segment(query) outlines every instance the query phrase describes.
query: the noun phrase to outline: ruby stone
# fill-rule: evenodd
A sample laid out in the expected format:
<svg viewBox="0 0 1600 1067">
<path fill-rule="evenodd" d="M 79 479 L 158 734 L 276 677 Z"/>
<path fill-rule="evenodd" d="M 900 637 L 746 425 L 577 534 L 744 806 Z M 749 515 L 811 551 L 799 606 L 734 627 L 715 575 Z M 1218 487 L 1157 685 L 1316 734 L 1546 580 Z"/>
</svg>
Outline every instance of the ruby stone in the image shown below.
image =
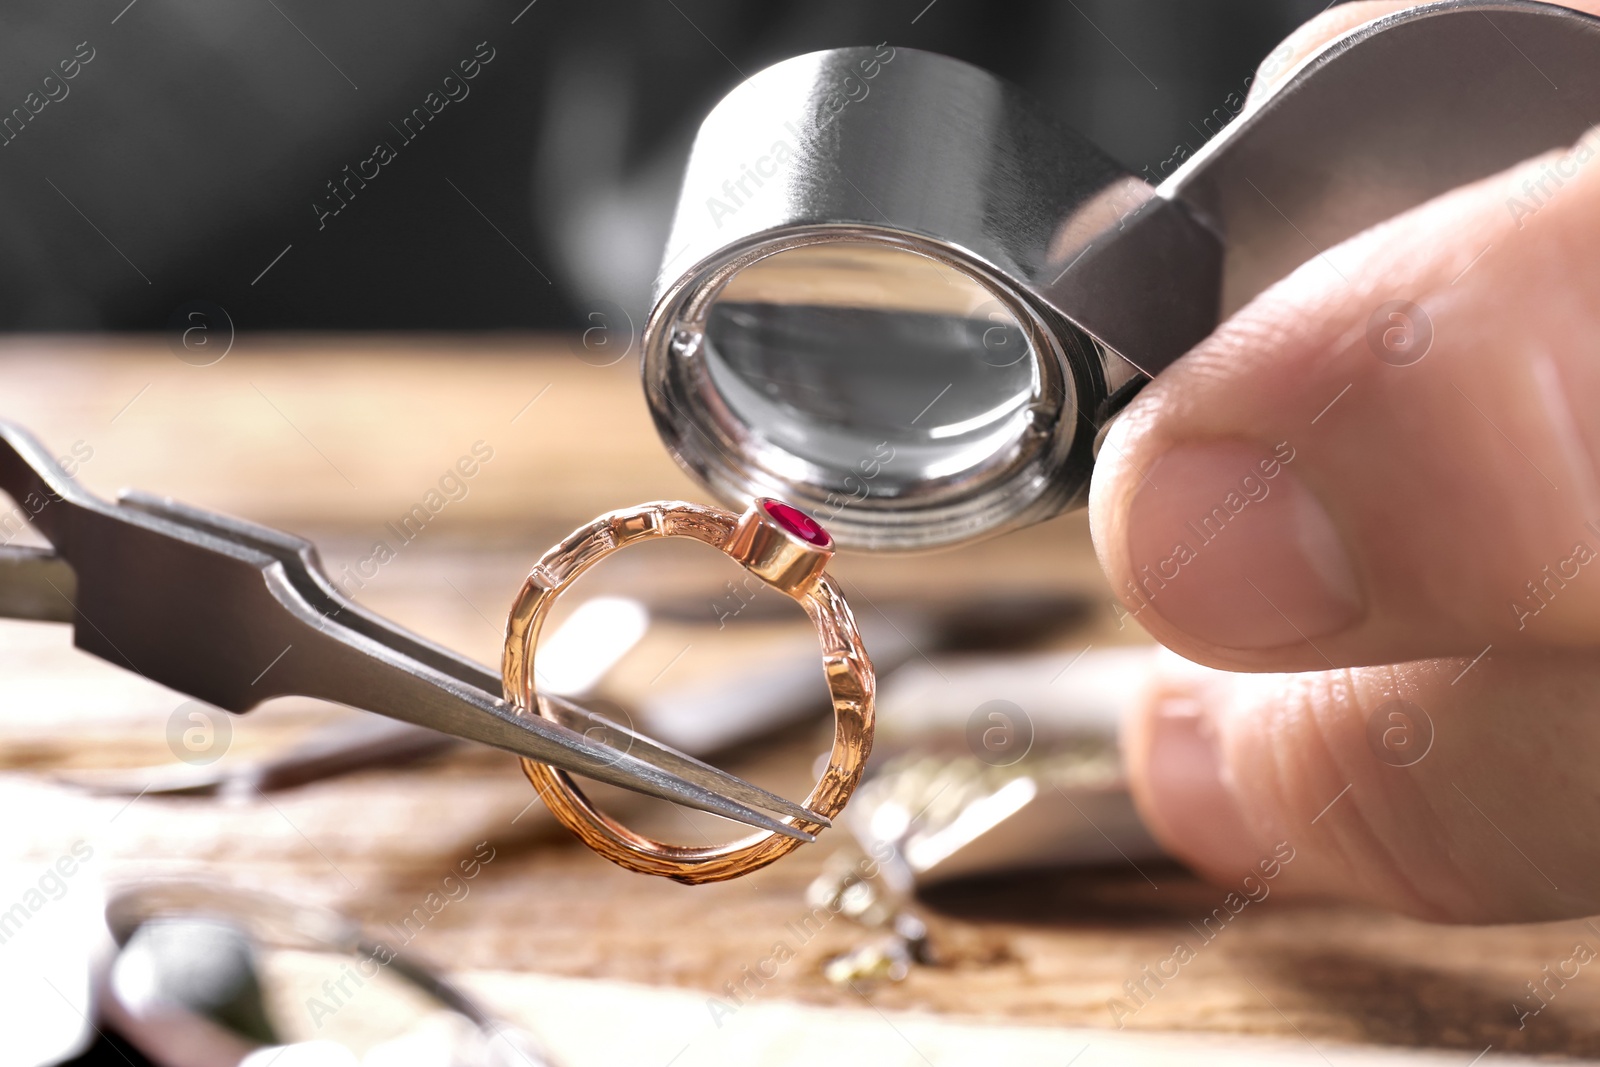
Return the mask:
<svg viewBox="0 0 1600 1067">
<path fill-rule="evenodd" d="M 796 508 L 777 500 L 763 499 L 759 502 L 763 511 L 784 531 L 807 543 L 820 548 L 826 548 L 832 545 L 832 538 L 823 527 L 810 517 Z"/>
</svg>

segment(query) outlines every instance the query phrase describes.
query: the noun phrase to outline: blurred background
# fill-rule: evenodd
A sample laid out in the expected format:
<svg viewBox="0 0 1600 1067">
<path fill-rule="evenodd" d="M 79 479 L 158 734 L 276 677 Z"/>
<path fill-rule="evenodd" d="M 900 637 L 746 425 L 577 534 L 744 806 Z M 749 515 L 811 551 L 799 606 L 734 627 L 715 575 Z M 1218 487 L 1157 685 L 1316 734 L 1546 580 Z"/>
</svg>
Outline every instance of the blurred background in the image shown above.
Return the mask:
<svg viewBox="0 0 1600 1067">
<path fill-rule="evenodd" d="M 300 0 L 108 0 L 91 4 L 14 0 L 0 20 L 0 201 L 7 207 L 0 242 L 0 328 L 17 331 L 161 331 L 185 302 L 203 299 L 225 308 L 239 330 L 472 330 L 570 327 L 603 301 L 640 317 L 657 264 L 684 157 L 700 116 L 737 81 L 778 60 L 817 49 L 884 42 L 958 56 L 1018 82 L 1135 172 L 1162 175 L 1238 112 L 1254 68 L 1286 33 L 1327 5 L 1324 0 L 776 0 L 454 0 L 310 4 Z"/>
<path fill-rule="evenodd" d="M 1322 1063 L 1324 1042 L 1444 1049 L 1403 1063 L 1465 1063 L 1486 1048 L 1600 1055 L 1600 985 L 1564 991 L 1561 1011 L 1524 1032 L 1506 1005 L 1584 932 L 1578 924 L 1445 931 L 1353 906 L 1271 900 L 1131 1016 L 1108 1010 L 1216 909 L 1223 893 L 1156 854 L 1122 786 L 1115 722 L 1147 670 L 1148 639 L 1110 595 L 1081 512 L 932 557 L 844 555 L 834 561 L 879 671 L 877 748 L 847 825 L 751 877 L 696 888 L 638 876 L 599 860 L 547 816 L 512 756 L 480 746 L 432 747 L 325 770 L 326 746 L 359 744 L 378 716 L 292 696 L 233 717 L 74 648 L 68 626 L 0 619 L 0 914 L 0 1063 L 354 1064 L 352 1055 L 278 1059 L 283 1043 L 344 1042 L 369 1064 L 541 1062 L 532 1045 L 502 1059 L 441 1053 L 440 1019 L 462 1021 L 399 980 L 434 966 L 493 1016 L 526 1029 L 565 1067 L 587 1064 L 1197 1063 L 1192 1034 L 1226 1035 L 1210 1062 Z M 0 417 L 25 425 L 102 497 L 128 485 L 307 536 L 340 588 L 362 605 L 482 664 L 499 661 L 506 607 L 538 554 L 597 513 L 655 498 L 707 499 L 660 445 L 628 346 L 585 346 L 578 331 L 619 308 L 641 327 L 685 157 L 700 117 L 740 79 L 796 53 L 879 42 L 955 55 L 1016 81 L 1134 172 L 1158 181 L 1239 113 L 1257 65 L 1326 0 L 493 0 L 9 1 L 0 18 Z M 813 633 L 795 605 L 745 585 L 742 570 L 703 546 L 660 543 L 632 548 L 580 580 L 545 639 L 542 663 L 569 669 L 568 695 L 777 792 L 804 797 L 832 731 Z M 323 982 L 347 982 L 349 945 L 276 944 L 254 920 L 326 907 L 405 952 L 330 1021 Z M 638 830 L 689 843 L 727 838 L 729 826 L 650 801 L 595 794 Z M 863 849 L 883 840 L 924 858 L 902 878 L 850 881 Z M 151 918 L 160 894 L 196 881 L 205 906 L 243 893 L 222 924 L 197 905 L 167 928 Z M 199 1038 L 221 1043 L 209 1059 L 179 1055 Z"/>
</svg>

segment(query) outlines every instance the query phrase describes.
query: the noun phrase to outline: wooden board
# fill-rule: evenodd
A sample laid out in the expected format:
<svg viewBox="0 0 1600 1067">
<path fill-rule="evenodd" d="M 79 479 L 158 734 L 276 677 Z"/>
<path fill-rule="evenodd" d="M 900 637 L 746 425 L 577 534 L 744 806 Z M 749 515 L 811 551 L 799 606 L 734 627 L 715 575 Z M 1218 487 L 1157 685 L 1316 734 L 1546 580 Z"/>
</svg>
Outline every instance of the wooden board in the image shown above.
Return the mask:
<svg viewBox="0 0 1600 1067">
<path fill-rule="evenodd" d="M 0 346 L 0 415 L 22 421 L 64 454 L 78 441 L 93 450 L 79 479 L 101 493 L 131 484 L 317 537 L 333 573 L 357 564 L 477 441 L 494 456 L 356 595 L 364 603 L 472 656 L 494 662 L 504 608 L 527 565 L 555 538 L 604 509 L 658 497 L 704 498 L 659 448 L 631 367 L 591 368 L 572 355 L 565 338 L 242 341 L 215 367 L 188 367 L 158 343 L 14 338 Z M 512 759 L 494 751 L 466 751 L 428 768 L 374 773 L 232 804 L 206 800 L 90 798 L 51 780 L 57 772 L 169 762 L 167 723 L 184 698 L 72 650 L 66 627 L 0 622 L 0 800 L 8 812 L 0 859 L 23 871 L 41 868 L 79 837 L 95 843 L 90 880 L 197 874 L 343 907 L 381 926 L 406 916 L 481 841 L 495 854 L 473 886 L 418 933 L 410 949 L 474 975 L 515 1015 L 519 973 L 687 989 L 701 1005 L 769 956 L 806 909 L 800 895 L 833 846 L 825 841 L 743 881 L 693 888 L 623 873 L 553 833 Z M 1584 923 L 1477 929 L 1437 928 L 1353 907 L 1271 900 L 1253 906 L 1133 1013 L 1115 1021 L 1107 1003 L 1194 933 L 1189 923 L 1219 905 L 1223 893 L 1171 867 L 1147 870 L 1154 886 L 1128 867 L 1007 879 L 941 893 L 928 911 L 941 963 L 862 996 L 824 981 L 820 962 L 861 937 L 839 919 L 805 942 L 758 992 L 761 1005 L 801 1004 L 852 1011 L 851 1020 L 904 1011 L 1025 1026 L 1250 1034 L 1322 1051 L 1362 1044 L 1453 1050 L 1464 1065 L 1482 1051 L 1600 1056 L 1600 980 L 1585 971 L 1520 1030 L 1514 1008 L 1543 969 L 1600 940 Z M 840 569 L 871 598 L 918 592 L 934 568 L 956 589 L 1053 587 L 1109 603 L 1081 517 L 1069 517 L 997 541 L 927 558 L 845 558 Z M 665 569 L 621 558 L 597 575 L 597 588 L 680 590 L 684 597 L 715 597 L 729 574 L 712 558 Z M 237 720 L 230 759 L 261 753 L 347 711 L 286 699 Z M 813 747 L 802 730 L 782 746 L 749 754 L 730 769 L 797 796 L 808 786 Z M 715 670 L 733 647 L 709 642 L 668 665 L 664 647 L 640 648 L 677 674 Z M 1106 609 L 1092 624 L 1097 641 L 1125 640 Z M 660 1063 L 681 1050 L 662 1037 Z M 991 1033 L 1002 1062 L 1006 1030 Z"/>
</svg>

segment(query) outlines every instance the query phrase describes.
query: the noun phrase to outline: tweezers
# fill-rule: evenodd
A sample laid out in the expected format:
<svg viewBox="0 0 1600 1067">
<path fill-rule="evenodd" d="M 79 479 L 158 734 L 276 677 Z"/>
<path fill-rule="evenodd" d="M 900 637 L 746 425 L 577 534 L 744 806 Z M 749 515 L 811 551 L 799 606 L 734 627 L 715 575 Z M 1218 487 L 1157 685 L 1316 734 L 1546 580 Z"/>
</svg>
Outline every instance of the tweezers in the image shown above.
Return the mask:
<svg viewBox="0 0 1600 1067">
<path fill-rule="evenodd" d="M 0 515 L 0 617 L 72 623 L 76 647 L 216 707 L 240 714 L 273 697 L 295 695 L 327 700 L 499 748 L 580 775 L 798 839 L 814 838 L 782 820 L 783 816 L 830 826 L 819 814 L 566 701 L 542 695 L 541 702 L 560 722 L 522 711 L 501 698 L 500 675 L 399 627 L 347 599 L 326 575 L 314 546 L 303 538 L 131 489 L 110 504 L 81 488 L 31 433 L 0 419 L 0 487 L 16 505 Z M 7 544 L 29 523 L 50 544 L 48 549 Z"/>
</svg>

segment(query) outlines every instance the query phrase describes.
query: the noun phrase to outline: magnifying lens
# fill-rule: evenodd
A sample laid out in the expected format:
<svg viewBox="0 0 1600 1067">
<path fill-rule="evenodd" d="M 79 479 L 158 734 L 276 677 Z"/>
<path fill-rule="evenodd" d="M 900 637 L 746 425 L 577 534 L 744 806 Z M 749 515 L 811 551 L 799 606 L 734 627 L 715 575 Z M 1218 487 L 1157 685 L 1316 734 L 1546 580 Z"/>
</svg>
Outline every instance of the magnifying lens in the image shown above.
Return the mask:
<svg viewBox="0 0 1600 1067">
<path fill-rule="evenodd" d="M 954 58 L 885 45 L 818 52 L 777 63 L 736 87 L 705 118 L 691 154 L 644 338 L 644 377 L 650 410 L 672 455 L 716 496 L 734 507 L 762 495 L 789 500 L 820 518 L 843 547 L 910 550 L 956 544 L 1039 521 L 1084 502 L 1101 431 L 1138 389 L 1262 289 L 1341 240 L 1449 189 L 1576 140 L 1600 118 L 1600 20 L 1542 3 L 1444 0 L 1365 23 L 1313 55 L 1154 187 L 1051 118 L 1019 89 Z"/>
</svg>

